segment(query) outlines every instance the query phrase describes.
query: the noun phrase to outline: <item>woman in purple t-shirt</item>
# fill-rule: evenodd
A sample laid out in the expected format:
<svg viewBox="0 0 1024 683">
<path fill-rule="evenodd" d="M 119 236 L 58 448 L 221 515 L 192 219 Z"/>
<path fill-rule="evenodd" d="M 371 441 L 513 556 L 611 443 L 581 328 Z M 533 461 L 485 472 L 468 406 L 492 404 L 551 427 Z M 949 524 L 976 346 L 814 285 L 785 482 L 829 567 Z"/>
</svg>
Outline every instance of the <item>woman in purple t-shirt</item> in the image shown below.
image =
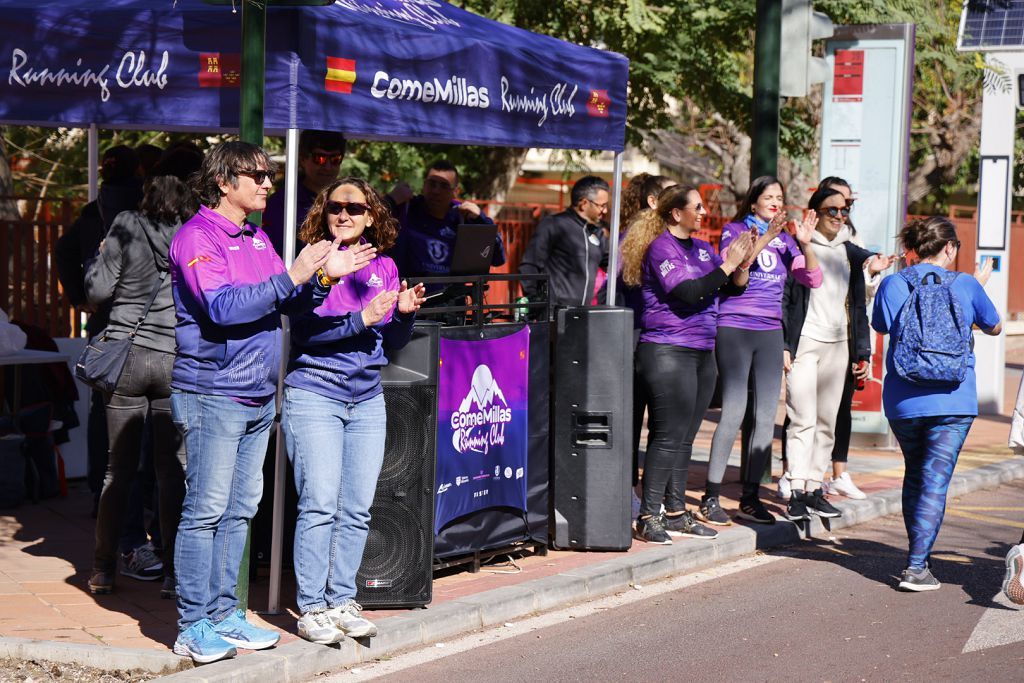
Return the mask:
<svg viewBox="0 0 1024 683">
<path fill-rule="evenodd" d="M 774 176 L 761 176 L 754 180 L 733 221 L 724 226 L 720 246 L 724 255 L 738 236 L 757 231 L 758 235 L 751 262 L 748 287 L 742 294 L 723 297 L 720 303 L 717 334 L 718 364 L 722 393 L 722 415 L 712 441 L 706 488 L 697 516 L 703 521 L 718 525 L 730 525 L 729 518 L 719 505 L 719 493 L 729 457 L 747 407 L 748 391 L 753 394 L 753 426 L 746 466 L 741 474 L 743 488 L 737 517 L 757 523 L 772 524 L 776 520 L 759 499 L 760 479 L 770 459 L 775 417 L 781 385 L 783 365 L 782 298 L 786 279 L 791 275 L 812 289 L 821 285 L 821 272 L 810 243 L 818 219 L 811 213 L 796 228 L 796 239 L 781 230 L 786 223 L 783 185 Z"/>
<path fill-rule="evenodd" d="M 656 210 L 646 212 L 634 222 L 622 245 L 624 283 L 639 288 L 642 299 L 639 342 L 636 354 L 637 371 L 650 404 L 650 431 L 642 481 L 643 497 L 636 525 L 636 537 L 651 543 L 670 544 L 670 534 L 713 539 L 718 533 L 696 522 L 685 508 L 685 491 L 692 444 L 711 399 L 716 375 L 714 352 L 719 291 L 742 292 L 747 282 L 747 270 L 738 267 L 753 254 L 753 238 L 748 232 L 736 238 L 724 263 L 709 243 L 691 237 L 706 214 L 699 193 L 691 187 L 673 186 L 658 193 Z M 659 514 L 663 501 L 666 515 Z"/>
</svg>

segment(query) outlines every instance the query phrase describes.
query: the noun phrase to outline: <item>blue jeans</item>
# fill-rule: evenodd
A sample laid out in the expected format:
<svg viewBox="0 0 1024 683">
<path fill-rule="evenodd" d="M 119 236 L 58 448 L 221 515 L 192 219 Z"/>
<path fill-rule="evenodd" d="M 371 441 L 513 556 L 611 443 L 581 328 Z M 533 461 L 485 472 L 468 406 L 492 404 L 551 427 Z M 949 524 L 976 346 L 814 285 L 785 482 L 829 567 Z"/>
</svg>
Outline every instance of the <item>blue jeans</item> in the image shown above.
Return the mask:
<svg viewBox="0 0 1024 683">
<path fill-rule="evenodd" d="M 175 560 L 180 630 L 184 630 L 205 617 L 216 623 L 231 614 L 238 602 L 235 590 L 250 521 L 255 514 L 263 492 L 262 468 L 275 411 L 273 399 L 263 406 L 245 406 L 228 397 L 175 391 L 170 395 L 173 420 L 184 436 L 186 451 L 185 494 L 175 547 Z"/>
<path fill-rule="evenodd" d="M 284 396 L 283 418 L 288 455 L 293 466 L 298 496 L 298 514 L 294 545 L 294 562 L 297 585 L 297 604 L 301 613 L 335 607 L 356 595 L 355 578 L 361 562 L 368 532 L 370 512 L 383 459 L 386 430 L 385 402 L 382 394 L 359 403 L 345 403 L 294 387 L 287 387 Z"/>
<path fill-rule="evenodd" d="M 904 520 L 909 542 L 908 568 L 919 569 L 928 566 L 928 559 L 943 520 L 948 487 L 961 449 L 974 420 L 974 416 L 937 416 L 894 420 L 889 421 L 905 458 L 905 473 L 902 499 Z"/>
</svg>

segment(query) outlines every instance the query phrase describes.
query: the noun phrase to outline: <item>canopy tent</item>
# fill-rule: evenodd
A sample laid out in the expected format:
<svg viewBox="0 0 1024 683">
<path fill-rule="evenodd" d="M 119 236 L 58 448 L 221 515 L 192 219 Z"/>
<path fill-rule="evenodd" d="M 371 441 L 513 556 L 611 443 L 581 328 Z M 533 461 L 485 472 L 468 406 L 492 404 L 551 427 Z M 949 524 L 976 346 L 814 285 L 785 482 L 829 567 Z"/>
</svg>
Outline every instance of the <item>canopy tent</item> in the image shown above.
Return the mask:
<svg viewBox="0 0 1024 683">
<path fill-rule="evenodd" d="M 354 138 L 467 144 L 622 151 L 624 142 L 628 61 L 620 55 L 569 43 L 496 22 L 436 0 L 341 0 L 327 7 L 268 7 L 264 125 L 267 131 L 281 133 L 290 128 L 340 130 Z M 196 0 L 112 0 L 99 4 L 89 0 L 7 0 L 0 3 L 0 49 L 7 78 L 0 79 L 0 123 L 113 127 L 187 131 L 232 131 L 239 126 L 240 14 Z"/>
<path fill-rule="evenodd" d="M 268 133 L 287 134 L 285 262 L 291 264 L 294 244 L 298 129 L 339 130 L 351 138 L 481 145 L 615 151 L 609 272 L 616 272 L 629 61 L 621 55 L 565 42 L 489 20 L 438 0 L 338 0 L 327 7 L 269 7 L 267 21 L 264 126 Z M 226 6 L 209 5 L 199 0 L 108 0 L 98 7 L 94 0 L 0 0 L 0 59 L 7 77 L 0 79 L 0 124 L 90 127 L 90 199 L 96 190 L 97 127 L 170 131 L 233 132 L 240 126 L 241 17 Z M 277 457 L 270 598 L 272 612 L 279 603 L 285 457 Z M 615 278 L 609 278 L 608 302 L 615 301 Z"/>
</svg>

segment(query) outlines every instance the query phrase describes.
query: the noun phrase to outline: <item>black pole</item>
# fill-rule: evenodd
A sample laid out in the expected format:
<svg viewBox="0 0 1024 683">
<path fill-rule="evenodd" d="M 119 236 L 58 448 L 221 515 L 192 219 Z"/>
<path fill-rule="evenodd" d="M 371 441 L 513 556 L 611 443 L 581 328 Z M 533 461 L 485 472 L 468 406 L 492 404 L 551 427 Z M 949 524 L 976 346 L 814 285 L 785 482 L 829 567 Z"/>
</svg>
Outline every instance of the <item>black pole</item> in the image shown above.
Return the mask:
<svg viewBox="0 0 1024 683">
<path fill-rule="evenodd" d="M 756 11 L 756 24 L 752 137 L 751 179 L 764 175 L 778 175 L 779 110 L 780 101 L 779 88 L 781 32 L 781 10 L 782 0 L 757 0 Z"/>
</svg>

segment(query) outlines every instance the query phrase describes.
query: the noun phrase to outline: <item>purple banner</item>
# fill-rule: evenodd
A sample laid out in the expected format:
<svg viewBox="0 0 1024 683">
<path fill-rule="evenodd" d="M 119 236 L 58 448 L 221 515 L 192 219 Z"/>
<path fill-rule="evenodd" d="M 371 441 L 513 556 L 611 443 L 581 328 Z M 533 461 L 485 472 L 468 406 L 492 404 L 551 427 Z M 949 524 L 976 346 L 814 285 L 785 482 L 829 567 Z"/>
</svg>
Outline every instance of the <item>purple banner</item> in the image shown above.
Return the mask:
<svg viewBox="0 0 1024 683">
<path fill-rule="evenodd" d="M 529 327 L 524 328 L 503 338 L 484 340 L 453 340 L 442 337 L 440 341 L 440 357 L 436 481 L 435 533 L 453 519 L 481 509 L 504 506 L 526 511 L 527 453 L 527 408 L 529 368 Z"/>
</svg>

